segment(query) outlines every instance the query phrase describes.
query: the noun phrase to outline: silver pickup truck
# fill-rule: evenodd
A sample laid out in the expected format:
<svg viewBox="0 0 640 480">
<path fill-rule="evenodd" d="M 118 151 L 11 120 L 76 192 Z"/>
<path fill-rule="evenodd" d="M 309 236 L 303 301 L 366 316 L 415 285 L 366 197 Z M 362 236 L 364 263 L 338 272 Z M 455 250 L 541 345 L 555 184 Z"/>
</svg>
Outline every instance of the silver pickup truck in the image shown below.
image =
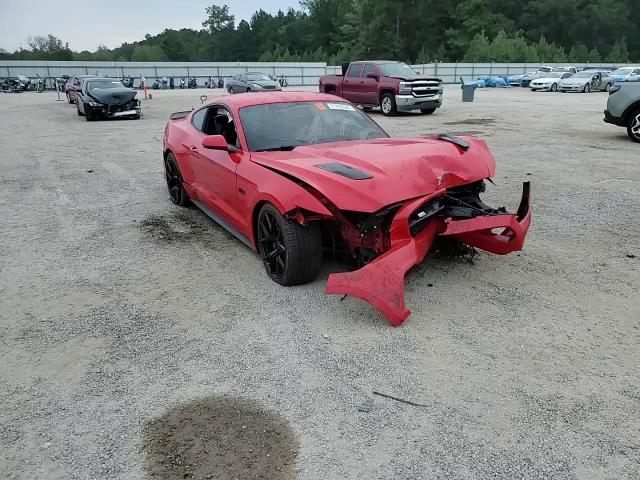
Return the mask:
<svg viewBox="0 0 640 480">
<path fill-rule="evenodd" d="M 627 128 L 628 135 L 632 141 L 640 143 L 640 81 L 635 82 L 623 82 L 614 84 L 609 91 L 609 95 L 607 104 L 607 108 L 604 112 L 604 122 Z"/>
</svg>

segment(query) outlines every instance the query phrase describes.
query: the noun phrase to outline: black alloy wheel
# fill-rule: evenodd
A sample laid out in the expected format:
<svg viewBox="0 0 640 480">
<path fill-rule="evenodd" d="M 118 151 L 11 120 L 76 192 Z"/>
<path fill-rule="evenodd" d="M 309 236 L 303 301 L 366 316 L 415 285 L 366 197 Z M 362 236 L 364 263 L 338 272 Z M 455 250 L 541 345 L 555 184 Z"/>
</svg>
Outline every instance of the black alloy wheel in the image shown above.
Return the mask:
<svg viewBox="0 0 640 480">
<path fill-rule="evenodd" d="M 173 154 L 169 153 L 166 160 L 166 177 L 167 185 L 172 203 L 181 206 L 187 205 L 189 199 L 184 187 L 180 171 L 175 158 Z"/>
<path fill-rule="evenodd" d="M 269 210 L 263 210 L 260 215 L 258 223 L 258 236 L 260 251 L 267 273 L 273 279 L 277 281 L 282 279 L 286 268 L 287 260 L 287 254 L 284 242 L 282 230 L 273 212 Z"/>
<path fill-rule="evenodd" d="M 319 225 L 315 222 L 310 222 L 303 226 L 294 220 L 283 217 L 276 207 L 271 204 L 265 204 L 261 209 L 256 222 L 256 236 L 258 249 L 267 273 L 271 279 L 280 284 L 286 286 L 298 285 L 310 282 L 316 278 L 322 265 L 322 243 Z"/>
</svg>

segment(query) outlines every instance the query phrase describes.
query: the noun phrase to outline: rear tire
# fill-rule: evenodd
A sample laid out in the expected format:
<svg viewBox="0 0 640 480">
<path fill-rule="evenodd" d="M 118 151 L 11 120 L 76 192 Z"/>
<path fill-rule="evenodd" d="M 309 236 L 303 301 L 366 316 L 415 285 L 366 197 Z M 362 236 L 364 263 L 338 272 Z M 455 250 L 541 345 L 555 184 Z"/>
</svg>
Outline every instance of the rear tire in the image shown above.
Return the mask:
<svg viewBox="0 0 640 480">
<path fill-rule="evenodd" d="M 422 114 L 429 115 L 433 114 L 436 110 L 436 108 L 425 108 L 420 110 Z"/>
<path fill-rule="evenodd" d="M 640 109 L 636 109 L 629 117 L 627 127 L 627 132 L 631 140 L 635 142 L 640 143 Z"/>
<path fill-rule="evenodd" d="M 176 158 L 172 153 L 168 153 L 165 162 L 165 177 L 166 179 L 171 201 L 176 205 L 183 207 L 189 205 L 189 197 L 184 188 L 183 180 Z"/>
<path fill-rule="evenodd" d="M 286 286 L 300 285 L 312 281 L 318 276 L 322 263 L 322 248 L 320 228 L 316 222 L 311 222 L 304 226 L 293 220 L 284 218 L 274 205 L 267 203 L 260 210 L 256 227 L 256 235 L 258 250 L 262 258 L 265 269 L 270 278 L 281 285 Z"/>
<path fill-rule="evenodd" d="M 248 93 L 250 93 L 252 91 L 251 88 L 247 88 L 246 91 Z"/>
<path fill-rule="evenodd" d="M 397 112 L 397 107 L 395 97 L 392 93 L 386 93 L 381 96 L 380 105 L 381 111 L 383 115 L 388 116 L 394 116 Z"/>
</svg>

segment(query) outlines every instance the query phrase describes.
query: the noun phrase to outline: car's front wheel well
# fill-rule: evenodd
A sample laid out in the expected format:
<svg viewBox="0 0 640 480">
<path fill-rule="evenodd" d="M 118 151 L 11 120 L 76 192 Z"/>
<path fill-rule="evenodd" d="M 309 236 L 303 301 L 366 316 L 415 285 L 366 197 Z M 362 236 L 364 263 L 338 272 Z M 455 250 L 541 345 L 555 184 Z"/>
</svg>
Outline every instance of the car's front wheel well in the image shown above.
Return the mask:
<svg viewBox="0 0 640 480">
<path fill-rule="evenodd" d="M 622 116 L 626 123 L 630 120 L 631 116 L 636 110 L 640 109 L 640 100 L 638 100 L 627 107 L 627 108 Z"/>
<path fill-rule="evenodd" d="M 394 96 L 395 96 L 395 92 L 393 90 L 389 89 L 384 89 L 379 92 L 379 104 L 383 103 L 382 102 L 382 99 L 385 94 L 390 94 Z"/>
</svg>

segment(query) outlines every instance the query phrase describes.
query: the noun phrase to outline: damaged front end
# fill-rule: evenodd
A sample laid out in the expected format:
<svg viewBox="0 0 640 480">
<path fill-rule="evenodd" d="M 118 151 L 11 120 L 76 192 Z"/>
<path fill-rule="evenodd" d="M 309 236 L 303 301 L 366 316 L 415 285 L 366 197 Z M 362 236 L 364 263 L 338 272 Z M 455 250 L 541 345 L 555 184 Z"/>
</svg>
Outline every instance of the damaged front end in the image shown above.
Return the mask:
<svg viewBox="0 0 640 480">
<path fill-rule="evenodd" d="M 383 314 L 393 326 L 398 326 L 411 314 L 404 304 L 404 276 L 409 269 L 423 260 L 438 236 L 453 238 L 467 245 L 500 255 L 521 250 L 531 221 L 529 181 L 524 183 L 520 204 L 516 213 L 508 213 L 504 208 L 494 209 L 484 204 L 479 197 L 486 187 L 483 180 L 466 185 L 440 189 L 432 194 L 389 206 L 356 222 L 347 218 L 339 222 L 340 235 L 350 247 L 358 269 L 354 271 L 331 274 L 328 279 L 325 293 L 353 295 L 371 304 Z"/>
</svg>

